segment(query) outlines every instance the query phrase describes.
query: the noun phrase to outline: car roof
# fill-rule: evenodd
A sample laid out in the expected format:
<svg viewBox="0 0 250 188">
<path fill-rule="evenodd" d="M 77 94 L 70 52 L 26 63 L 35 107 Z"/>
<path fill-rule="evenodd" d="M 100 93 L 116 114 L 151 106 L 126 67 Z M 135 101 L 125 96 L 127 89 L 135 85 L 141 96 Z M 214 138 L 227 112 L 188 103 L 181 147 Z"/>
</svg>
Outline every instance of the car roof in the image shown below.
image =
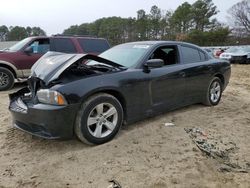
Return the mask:
<svg viewBox="0 0 250 188">
<path fill-rule="evenodd" d="M 154 45 L 152 46 L 164 44 L 169 45 L 167 44 L 172 45 L 185 45 L 192 46 L 197 48 L 201 48 L 201 47 L 190 43 L 178 41 L 138 41 L 134 42 L 130 42 L 126 43 L 123 44 L 128 44 L 143 45 Z M 122 45 L 121 43 L 120 45 Z"/>
<path fill-rule="evenodd" d="M 32 36 L 28 38 L 35 39 L 44 39 L 49 38 L 47 39 L 52 38 L 79 38 L 90 39 L 107 40 L 104 38 L 100 38 L 93 36 L 81 36 L 75 35 L 77 36 L 73 35 L 67 35 L 69 36 L 65 35 L 54 35 L 50 36 Z"/>
</svg>

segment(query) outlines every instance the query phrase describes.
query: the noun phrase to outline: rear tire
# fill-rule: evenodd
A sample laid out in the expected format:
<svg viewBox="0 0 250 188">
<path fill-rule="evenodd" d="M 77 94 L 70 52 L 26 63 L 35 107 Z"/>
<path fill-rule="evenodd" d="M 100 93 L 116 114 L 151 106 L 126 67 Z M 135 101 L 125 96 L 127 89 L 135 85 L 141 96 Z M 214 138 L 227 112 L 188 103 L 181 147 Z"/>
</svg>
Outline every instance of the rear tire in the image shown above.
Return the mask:
<svg viewBox="0 0 250 188">
<path fill-rule="evenodd" d="M 0 67 L 0 91 L 3 91 L 11 89 L 13 87 L 15 79 L 13 74 L 9 69 L 2 67 Z"/>
<path fill-rule="evenodd" d="M 222 93 L 222 84 L 221 80 L 217 77 L 215 77 L 210 81 L 206 94 L 205 99 L 203 103 L 208 106 L 213 106 L 217 105 L 220 101 Z"/>
<path fill-rule="evenodd" d="M 87 144 L 102 144 L 109 141 L 113 139 L 118 132 L 122 124 L 123 120 L 123 109 L 120 103 L 114 96 L 104 93 L 100 93 L 94 95 L 89 98 L 82 104 L 81 108 L 78 113 L 76 120 L 75 129 L 75 133 L 79 140 Z"/>
</svg>

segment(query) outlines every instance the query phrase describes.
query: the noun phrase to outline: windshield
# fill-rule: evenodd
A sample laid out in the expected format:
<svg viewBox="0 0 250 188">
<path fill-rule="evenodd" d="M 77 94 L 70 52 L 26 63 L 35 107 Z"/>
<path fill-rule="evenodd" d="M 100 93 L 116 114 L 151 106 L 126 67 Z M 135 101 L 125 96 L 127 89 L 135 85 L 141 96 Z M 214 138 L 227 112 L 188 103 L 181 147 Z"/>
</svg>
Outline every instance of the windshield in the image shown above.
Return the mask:
<svg viewBox="0 0 250 188">
<path fill-rule="evenodd" d="M 239 53 L 246 52 L 250 52 L 250 47 L 248 46 L 244 46 L 246 47 L 232 47 L 227 50 L 226 51 L 226 52 L 231 53 Z"/>
<path fill-rule="evenodd" d="M 11 47 L 5 50 L 8 51 L 15 52 L 20 50 L 21 49 L 29 42 L 30 42 L 31 38 L 26 38 L 22 40 L 17 43 Z"/>
<path fill-rule="evenodd" d="M 144 55 L 147 52 L 151 45 L 137 44 L 122 44 L 124 45 L 119 45 L 112 48 L 106 51 L 98 56 L 104 58 L 121 65 L 125 67 L 131 67 L 137 63 Z M 95 61 L 91 61 L 86 64 L 90 65 L 96 64 L 99 63 Z"/>
</svg>

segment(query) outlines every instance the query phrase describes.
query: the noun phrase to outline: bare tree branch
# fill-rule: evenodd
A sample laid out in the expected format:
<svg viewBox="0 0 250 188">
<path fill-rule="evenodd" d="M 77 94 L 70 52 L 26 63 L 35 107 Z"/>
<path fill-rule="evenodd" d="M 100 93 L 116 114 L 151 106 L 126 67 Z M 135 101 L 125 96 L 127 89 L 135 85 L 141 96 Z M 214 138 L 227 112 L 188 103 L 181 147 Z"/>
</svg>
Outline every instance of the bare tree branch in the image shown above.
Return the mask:
<svg viewBox="0 0 250 188">
<path fill-rule="evenodd" d="M 244 28 L 243 32 L 244 32 L 249 35 L 250 33 L 250 0 L 244 0 L 234 5 L 230 8 L 229 12 L 231 15 L 235 25 L 235 27 L 240 28 Z"/>
</svg>

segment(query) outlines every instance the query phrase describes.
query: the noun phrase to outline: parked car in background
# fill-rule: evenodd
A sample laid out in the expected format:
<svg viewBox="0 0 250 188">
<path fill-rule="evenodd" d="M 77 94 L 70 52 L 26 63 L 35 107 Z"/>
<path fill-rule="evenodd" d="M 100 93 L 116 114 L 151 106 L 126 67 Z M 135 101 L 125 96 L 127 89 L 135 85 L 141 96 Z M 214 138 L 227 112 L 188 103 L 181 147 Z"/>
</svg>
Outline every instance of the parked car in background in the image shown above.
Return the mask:
<svg viewBox="0 0 250 188">
<path fill-rule="evenodd" d="M 101 144 L 110 141 L 118 132 L 123 122 L 130 123 L 140 120 L 144 118 L 181 107 L 196 103 L 201 103 L 212 106 L 218 104 L 224 90 L 228 84 L 231 72 L 231 67 L 228 61 L 212 58 L 203 50 L 199 47 L 188 43 L 160 41 L 146 41 L 121 44 L 110 49 L 97 56 L 82 54 L 68 54 L 48 52 L 33 65 L 31 76 L 28 80 L 29 87 L 24 88 L 10 95 L 10 104 L 9 108 L 12 114 L 14 125 L 18 128 L 34 135 L 50 139 L 65 138 L 71 138 L 74 134 L 83 142 L 90 144 Z M 81 63 L 84 60 L 88 60 L 85 64 Z"/>
<path fill-rule="evenodd" d="M 225 51 L 225 49 L 219 48 L 220 49 L 216 49 L 214 52 L 214 56 L 215 58 L 219 58 L 221 54 Z"/>
<path fill-rule="evenodd" d="M 15 79 L 27 78 L 30 74 L 30 70 L 33 64 L 44 54 L 49 51 L 61 52 L 66 53 L 86 53 L 99 54 L 106 50 L 110 48 L 110 46 L 106 39 L 93 37 L 82 36 L 71 36 L 56 35 L 49 37 L 28 37 L 17 43 L 11 47 L 0 52 L 0 91 L 7 90 L 13 86 Z"/>
<path fill-rule="evenodd" d="M 225 59 L 230 61 L 230 63 L 234 63 L 249 64 L 250 62 L 250 47 L 248 46 L 233 46 L 235 47 L 230 47 L 230 48 L 220 55 L 220 59 Z"/>
</svg>

